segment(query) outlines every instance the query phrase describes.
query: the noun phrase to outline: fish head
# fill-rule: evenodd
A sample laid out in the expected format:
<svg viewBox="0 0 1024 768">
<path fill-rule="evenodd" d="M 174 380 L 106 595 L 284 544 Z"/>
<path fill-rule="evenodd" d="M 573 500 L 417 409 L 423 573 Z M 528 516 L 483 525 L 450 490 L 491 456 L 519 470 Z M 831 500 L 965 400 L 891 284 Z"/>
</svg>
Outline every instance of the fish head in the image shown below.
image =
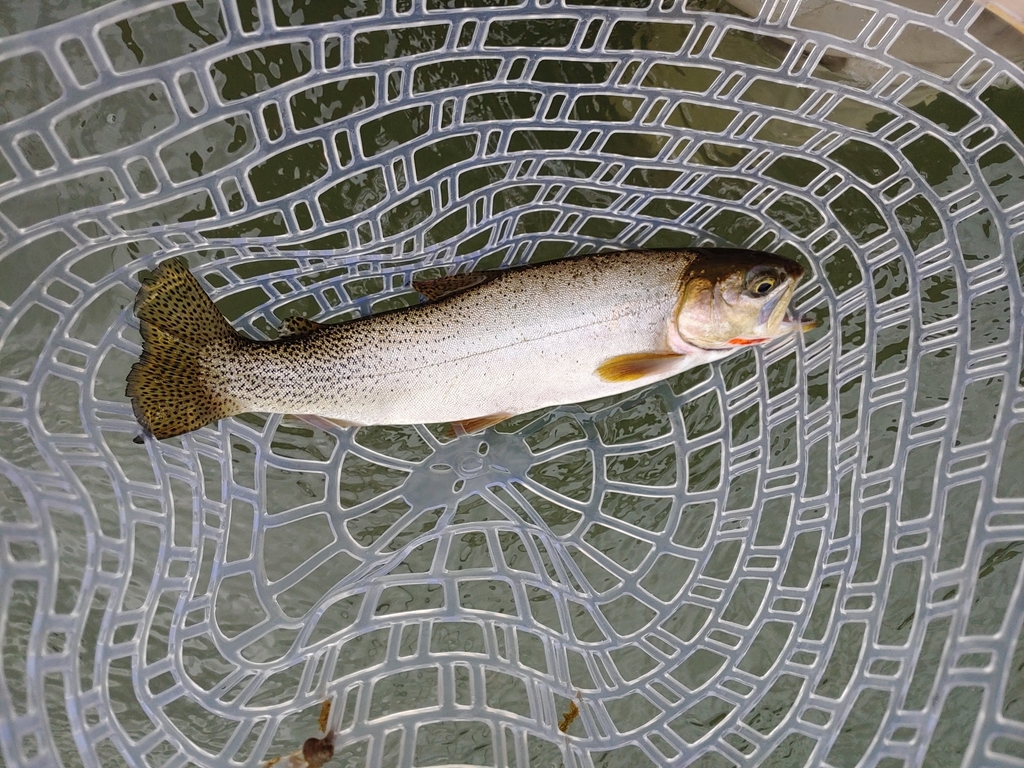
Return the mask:
<svg viewBox="0 0 1024 768">
<path fill-rule="evenodd" d="M 691 252 L 694 257 L 682 275 L 675 319 L 675 330 L 682 344 L 707 350 L 724 349 L 761 343 L 806 328 L 808 323 L 790 314 L 789 304 L 804 270 L 797 262 L 774 254 L 740 249 L 698 249 Z"/>
</svg>

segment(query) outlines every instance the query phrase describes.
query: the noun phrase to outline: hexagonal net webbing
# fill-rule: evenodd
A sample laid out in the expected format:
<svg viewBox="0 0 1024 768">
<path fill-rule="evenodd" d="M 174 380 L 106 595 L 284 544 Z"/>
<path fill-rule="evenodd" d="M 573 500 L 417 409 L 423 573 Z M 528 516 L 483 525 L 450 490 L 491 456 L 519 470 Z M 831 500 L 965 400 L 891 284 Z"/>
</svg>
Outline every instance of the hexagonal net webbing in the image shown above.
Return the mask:
<svg viewBox="0 0 1024 768">
<path fill-rule="evenodd" d="M 875 766 L 1024 765 L 1024 372 L 1022 364 L 1024 229 L 1024 37 L 1004 15 L 967 1 L 659 0 L 190 0 L 69 6 L 16 2 L 0 12 L 0 764 L 15 766 L 230 766 L 268 762 L 333 729 L 334 766 Z M 527 414 L 471 436 L 438 425 L 323 430 L 281 415 L 243 414 L 174 440 L 142 442 L 123 384 L 141 343 L 131 305 L 143 274 L 168 257 L 183 257 L 238 330 L 271 339 L 286 316 L 336 321 L 419 302 L 412 279 L 618 249 L 732 244 L 783 253 L 806 266 L 795 303 L 818 327 L 621 397 Z"/>
</svg>

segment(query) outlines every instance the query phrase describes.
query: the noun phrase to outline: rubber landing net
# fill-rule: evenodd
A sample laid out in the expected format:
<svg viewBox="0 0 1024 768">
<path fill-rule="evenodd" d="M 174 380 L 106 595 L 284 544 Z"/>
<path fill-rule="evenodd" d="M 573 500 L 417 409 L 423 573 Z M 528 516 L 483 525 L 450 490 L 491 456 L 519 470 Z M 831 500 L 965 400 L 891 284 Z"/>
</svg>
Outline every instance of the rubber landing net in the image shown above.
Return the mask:
<svg viewBox="0 0 1024 768">
<path fill-rule="evenodd" d="M 334 729 L 334 766 L 928 766 L 1024 764 L 1024 390 L 1021 275 L 1024 270 L 1024 36 L 1001 15 L 970 2 L 826 3 L 815 0 L 365 0 L 345 4 L 299 0 L 5 4 L 0 16 L 0 763 L 10 766 L 231 766 L 271 761 Z M 139 444 L 123 380 L 140 347 L 130 306 L 142 274 L 167 257 L 183 257 L 240 331 L 270 339 L 288 315 L 335 321 L 417 302 L 412 279 L 627 247 L 670 247 L 737 244 L 797 257 L 809 272 L 795 303 L 819 322 L 815 330 L 614 400 L 558 408 L 455 439 L 441 426 L 321 431 L 288 417 L 238 416 L 177 440 Z"/>
</svg>

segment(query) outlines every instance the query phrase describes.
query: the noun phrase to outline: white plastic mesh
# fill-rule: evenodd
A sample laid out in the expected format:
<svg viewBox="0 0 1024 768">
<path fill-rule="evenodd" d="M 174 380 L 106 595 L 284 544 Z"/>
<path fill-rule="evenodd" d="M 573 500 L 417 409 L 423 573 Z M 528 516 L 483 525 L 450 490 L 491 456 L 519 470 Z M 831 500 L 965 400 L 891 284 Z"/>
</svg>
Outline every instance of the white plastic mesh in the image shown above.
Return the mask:
<svg viewBox="0 0 1024 768">
<path fill-rule="evenodd" d="M 1024 258 L 1024 44 L 1018 32 L 972 2 L 841 3 L 612 0 L 367 0 L 349 3 L 297 0 L 118 2 L 83 12 L 24 2 L 0 11 L 0 301 L 0 762 L 10 766 L 247 765 L 292 751 L 316 732 L 320 702 L 331 701 L 339 766 L 919 766 L 1024 764 L 1024 374 L 1021 349 Z M 285 417 L 241 416 L 170 442 L 141 444 L 122 388 L 140 339 L 130 310 L 140 273 L 173 254 L 185 257 L 239 330 L 265 338 L 291 313 L 332 320 L 415 302 L 411 276 L 517 264 L 602 249 L 734 243 L 793 255 L 809 268 L 796 304 L 821 324 L 803 338 L 752 351 L 623 398 L 540 412 L 458 440 L 430 427 L 319 431 Z M 581 712 L 564 734 L 557 727 L 573 701 Z"/>
</svg>

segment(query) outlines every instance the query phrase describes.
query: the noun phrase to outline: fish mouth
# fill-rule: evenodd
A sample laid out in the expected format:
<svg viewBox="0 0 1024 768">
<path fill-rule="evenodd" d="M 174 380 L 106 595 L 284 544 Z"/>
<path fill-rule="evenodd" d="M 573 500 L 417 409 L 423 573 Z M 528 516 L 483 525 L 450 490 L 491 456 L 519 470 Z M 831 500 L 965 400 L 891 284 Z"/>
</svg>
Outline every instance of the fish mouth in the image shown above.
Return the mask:
<svg viewBox="0 0 1024 768">
<path fill-rule="evenodd" d="M 816 319 L 798 314 L 791 309 L 787 309 L 780 322 L 775 326 L 777 330 L 773 333 L 766 330 L 763 335 L 753 334 L 749 336 L 742 336 L 728 341 L 729 346 L 747 346 L 753 344 L 759 344 L 793 334 L 802 334 L 818 326 Z M 770 318 L 772 310 L 767 307 L 769 320 L 758 327 L 766 329 L 771 328 Z"/>
<path fill-rule="evenodd" d="M 782 335 L 792 333 L 803 333 L 811 330 L 817 326 L 819 322 L 808 316 L 799 315 L 789 310 L 786 314 L 781 324 Z"/>
</svg>

